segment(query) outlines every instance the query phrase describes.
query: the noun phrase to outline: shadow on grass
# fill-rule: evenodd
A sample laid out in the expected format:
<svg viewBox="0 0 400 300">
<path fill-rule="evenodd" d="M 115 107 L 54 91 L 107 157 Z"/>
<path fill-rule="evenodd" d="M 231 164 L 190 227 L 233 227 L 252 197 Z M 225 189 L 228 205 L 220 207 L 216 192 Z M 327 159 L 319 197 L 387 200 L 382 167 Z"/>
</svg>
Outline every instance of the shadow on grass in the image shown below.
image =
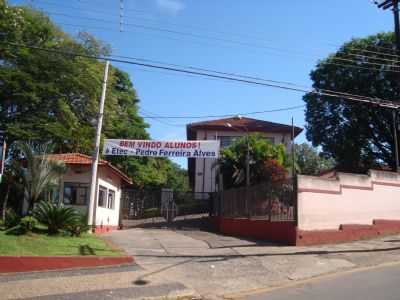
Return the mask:
<svg viewBox="0 0 400 300">
<path fill-rule="evenodd" d="M 27 234 L 31 233 L 43 235 L 47 235 L 48 233 L 47 229 L 43 228 L 35 228 L 31 231 L 27 231 L 24 229 L 19 225 L 13 227 L 12 228 L 6 229 L 4 231 L 6 235 L 13 235 L 18 236 Z"/>
<path fill-rule="evenodd" d="M 88 245 L 80 245 L 79 247 L 79 251 L 80 255 L 84 256 L 91 255 L 96 255 L 95 250 L 91 247 Z"/>
</svg>

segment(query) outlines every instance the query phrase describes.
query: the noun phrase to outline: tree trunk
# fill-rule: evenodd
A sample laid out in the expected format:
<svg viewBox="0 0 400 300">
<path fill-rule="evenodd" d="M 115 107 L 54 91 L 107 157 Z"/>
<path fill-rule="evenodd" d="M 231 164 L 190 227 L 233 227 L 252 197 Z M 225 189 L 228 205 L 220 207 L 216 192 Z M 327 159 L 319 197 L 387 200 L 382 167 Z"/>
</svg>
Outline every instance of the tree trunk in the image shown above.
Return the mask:
<svg viewBox="0 0 400 300">
<path fill-rule="evenodd" d="M 7 185 L 7 191 L 3 202 L 2 209 L 2 218 L 3 222 L 5 222 L 6 216 L 6 212 L 8 201 L 10 189 L 10 185 Z"/>
</svg>

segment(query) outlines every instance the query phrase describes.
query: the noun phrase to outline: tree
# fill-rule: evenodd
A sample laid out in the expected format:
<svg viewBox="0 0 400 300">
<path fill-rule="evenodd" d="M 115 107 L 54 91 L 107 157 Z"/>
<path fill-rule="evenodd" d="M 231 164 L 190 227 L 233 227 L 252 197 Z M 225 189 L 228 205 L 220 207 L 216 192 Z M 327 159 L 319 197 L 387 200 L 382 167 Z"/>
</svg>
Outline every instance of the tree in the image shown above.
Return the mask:
<svg viewBox="0 0 400 300">
<path fill-rule="evenodd" d="M 307 139 L 311 141 L 314 146 L 321 146 L 324 155 L 335 160 L 338 170 L 352 172 L 364 172 L 368 169 L 378 165 L 385 165 L 394 166 L 392 113 L 390 109 L 348 100 L 344 97 L 340 99 L 315 93 L 308 93 L 303 97 L 306 104 Z M 398 101 L 400 94 L 399 76 L 394 72 L 399 70 L 389 50 L 375 50 L 383 48 L 395 49 L 394 37 L 393 33 L 381 33 L 361 39 L 355 39 L 345 44 L 335 53 L 320 62 L 311 73 L 314 88 L 318 90 L 324 89 L 390 100 Z"/>
<path fill-rule="evenodd" d="M 25 202 L 23 208 L 23 215 L 32 208 L 34 204 L 39 202 L 44 193 L 51 185 L 58 184 L 62 176 L 66 171 L 66 167 L 64 163 L 57 161 L 49 160 L 47 157 L 48 145 L 41 146 L 41 145 L 35 147 L 31 144 L 18 142 L 16 145 L 16 150 L 20 152 L 20 159 L 19 166 L 24 192 L 24 198 Z"/>
<path fill-rule="evenodd" d="M 265 168 L 272 165 L 277 165 L 282 168 L 282 172 L 286 173 L 284 168 L 288 166 L 288 162 L 285 153 L 284 145 L 275 145 L 261 135 L 259 134 L 252 134 L 248 136 L 248 142 L 250 150 L 250 182 L 252 185 L 267 181 L 272 175 L 265 176 L 270 172 Z M 247 137 L 244 137 L 237 140 L 230 146 L 221 151 L 221 157 L 219 161 L 220 169 L 223 175 L 224 184 L 224 188 L 236 187 L 245 185 L 245 176 L 247 147 Z M 276 176 L 280 177 L 281 175 Z"/>
<path fill-rule="evenodd" d="M 320 153 L 314 148 L 306 143 L 304 143 L 299 145 L 295 145 L 295 154 L 296 162 L 298 170 L 301 174 L 308 175 L 318 175 L 322 171 L 330 169 L 334 167 L 334 161 L 331 159 L 327 159 L 323 157 L 321 153 Z"/>
<path fill-rule="evenodd" d="M 84 31 L 73 38 L 62 31 L 44 14 L 26 7 L 9 6 L 5 0 L 0 0 L 0 130 L 4 130 L 8 144 L 18 141 L 35 141 L 39 143 L 51 142 L 54 146 L 54 151 L 58 153 L 77 152 L 92 155 L 95 130 L 94 124 L 97 116 L 104 65 L 99 61 L 94 59 L 64 54 L 70 52 L 97 56 L 110 54 L 110 47 Z M 149 139 L 148 126 L 138 114 L 138 96 L 127 73 L 111 65 L 109 72 L 102 139 L 109 138 Z M 129 175 L 138 186 L 160 187 L 175 183 L 175 178 L 182 179 L 180 184 L 184 189 L 184 178 L 180 169 L 166 159 L 134 158 L 114 158 L 107 158 Z M 55 50 L 55 52 L 27 48 L 19 45 L 28 45 Z"/>
</svg>

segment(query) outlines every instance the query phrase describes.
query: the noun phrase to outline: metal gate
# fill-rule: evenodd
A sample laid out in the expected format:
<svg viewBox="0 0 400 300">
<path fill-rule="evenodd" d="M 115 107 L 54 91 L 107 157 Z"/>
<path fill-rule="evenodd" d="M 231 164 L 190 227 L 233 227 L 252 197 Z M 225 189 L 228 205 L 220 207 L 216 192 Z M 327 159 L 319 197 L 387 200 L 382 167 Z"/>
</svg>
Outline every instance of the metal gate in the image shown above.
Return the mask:
<svg viewBox="0 0 400 300">
<path fill-rule="evenodd" d="M 248 187 L 235 188 L 223 191 L 214 197 L 212 207 L 212 215 L 227 218 L 238 218 L 261 219 L 268 220 L 272 222 L 282 222 L 286 221 L 293 222 L 297 222 L 297 189 L 296 178 L 291 178 L 274 183 L 266 183 Z"/>
<path fill-rule="evenodd" d="M 122 210 L 123 224 L 125 227 L 148 226 L 158 225 L 165 226 L 186 225 L 183 223 L 194 223 L 204 217 L 208 217 L 211 213 L 212 193 L 199 193 L 174 191 L 170 189 L 154 190 L 143 190 L 127 189 L 122 191 Z"/>
</svg>

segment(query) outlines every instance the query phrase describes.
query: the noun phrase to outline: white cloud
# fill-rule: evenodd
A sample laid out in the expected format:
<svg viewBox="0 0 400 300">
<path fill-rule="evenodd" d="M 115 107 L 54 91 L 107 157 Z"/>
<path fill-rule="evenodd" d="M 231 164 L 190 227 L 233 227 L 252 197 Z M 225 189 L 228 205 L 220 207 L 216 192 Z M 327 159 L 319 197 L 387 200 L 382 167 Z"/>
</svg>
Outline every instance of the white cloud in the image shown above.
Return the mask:
<svg viewBox="0 0 400 300">
<path fill-rule="evenodd" d="M 160 9 L 170 14 L 175 15 L 176 15 L 182 11 L 185 7 L 185 5 L 179 0 L 157 0 L 156 2 L 159 9 Z"/>
</svg>

